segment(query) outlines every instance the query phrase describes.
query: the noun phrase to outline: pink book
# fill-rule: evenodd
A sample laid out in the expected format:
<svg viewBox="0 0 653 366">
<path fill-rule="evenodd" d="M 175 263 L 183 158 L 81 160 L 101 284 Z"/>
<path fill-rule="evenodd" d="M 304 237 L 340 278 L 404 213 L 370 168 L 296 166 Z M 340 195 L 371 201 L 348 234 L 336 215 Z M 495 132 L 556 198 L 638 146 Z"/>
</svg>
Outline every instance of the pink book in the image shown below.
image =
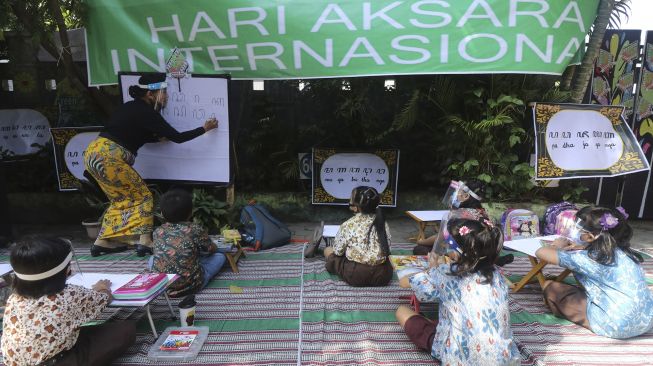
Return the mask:
<svg viewBox="0 0 653 366">
<path fill-rule="evenodd" d="M 162 282 L 167 280 L 167 275 L 164 273 L 143 273 L 145 274 L 140 274 L 116 290 L 113 294 L 124 294 L 143 293 L 156 286 Z"/>
</svg>

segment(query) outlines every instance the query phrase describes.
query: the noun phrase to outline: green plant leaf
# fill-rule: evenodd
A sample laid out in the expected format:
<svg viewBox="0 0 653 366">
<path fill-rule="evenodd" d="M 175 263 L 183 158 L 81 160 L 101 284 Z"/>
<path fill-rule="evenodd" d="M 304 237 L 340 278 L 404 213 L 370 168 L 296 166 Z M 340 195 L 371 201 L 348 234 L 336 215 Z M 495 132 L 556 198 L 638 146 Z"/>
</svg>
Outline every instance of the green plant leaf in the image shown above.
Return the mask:
<svg viewBox="0 0 653 366">
<path fill-rule="evenodd" d="M 492 181 L 492 177 L 490 175 L 483 173 L 484 174 L 479 174 L 477 177 L 477 179 L 486 183 L 490 183 Z"/>
</svg>

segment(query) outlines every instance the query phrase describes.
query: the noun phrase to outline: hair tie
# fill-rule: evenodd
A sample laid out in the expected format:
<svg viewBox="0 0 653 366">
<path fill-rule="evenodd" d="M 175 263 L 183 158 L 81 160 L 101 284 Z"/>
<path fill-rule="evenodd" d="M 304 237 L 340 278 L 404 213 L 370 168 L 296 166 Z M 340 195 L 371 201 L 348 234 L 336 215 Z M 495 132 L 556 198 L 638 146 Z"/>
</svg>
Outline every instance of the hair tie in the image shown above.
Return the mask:
<svg viewBox="0 0 653 366">
<path fill-rule="evenodd" d="M 619 219 L 614 216 L 610 213 L 604 213 L 599 220 L 600 226 L 601 224 L 603 231 L 611 229 L 615 227 L 619 224 Z"/>
<path fill-rule="evenodd" d="M 620 207 L 616 207 L 616 210 L 620 212 L 624 217 L 626 219 L 628 219 L 629 216 L 625 209 L 623 207 L 619 206 Z"/>
<path fill-rule="evenodd" d="M 472 231 L 466 226 L 463 226 L 458 229 L 459 235 L 463 236 L 468 234 Z"/>
</svg>

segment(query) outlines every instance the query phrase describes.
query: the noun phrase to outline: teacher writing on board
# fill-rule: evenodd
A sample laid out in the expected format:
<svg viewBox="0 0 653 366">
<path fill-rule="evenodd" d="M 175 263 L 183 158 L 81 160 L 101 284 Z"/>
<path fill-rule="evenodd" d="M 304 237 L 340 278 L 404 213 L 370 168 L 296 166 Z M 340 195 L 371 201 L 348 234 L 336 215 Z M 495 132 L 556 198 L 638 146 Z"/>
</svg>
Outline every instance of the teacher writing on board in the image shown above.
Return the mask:
<svg viewBox="0 0 653 366">
<path fill-rule="evenodd" d="M 153 209 L 153 197 L 144 181 L 132 166 L 137 155 L 139 148 L 145 144 L 168 140 L 177 143 L 184 143 L 218 127 L 218 121 L 214 118 L 207 120 L 202 127 L 183 132 L 177 132 L 158 112 L 167 105 L 166 75 L 162 73 L 153 73 L 140 76 L 138 85 L 129 86 L 129 95 L 135 99 L 124 104 L 117 109 L 97 139 L 93 140 L 86 149 L 84 155 L 85 169 L 97 182 L 110 201 L 110 205 L 104 214 L 99 234 L 91 249 L 92 256 L 125 251 L 128 244 L 136 244 L 137 256 L 144 256 L 152 253 Z"/>
</svg>

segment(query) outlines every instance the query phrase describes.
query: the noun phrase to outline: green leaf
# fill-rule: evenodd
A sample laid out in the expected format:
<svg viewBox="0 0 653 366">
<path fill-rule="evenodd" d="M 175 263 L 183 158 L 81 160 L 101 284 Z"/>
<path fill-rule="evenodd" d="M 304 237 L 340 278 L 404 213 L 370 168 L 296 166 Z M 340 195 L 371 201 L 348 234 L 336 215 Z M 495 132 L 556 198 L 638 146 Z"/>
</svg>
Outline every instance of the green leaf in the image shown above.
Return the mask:
<svg viewBox="0 0 653 366">
<path fill-rule="evenodd" d="M 509 146 L 512 147 L 517 144 L 521 142 L 521 138 L 520 137 L 515 135 L 511 135 L 509 138 Z"/>
<path fill-rule="evenodd" d="M 479 162 L 476 160 L 474 159 L 466 161 L 463 165 L 463 168 L 465 172 L 469 171 L 470 168 L 479 166 Z"/>
<path fill-rule="evenodd" d="M 492 181 L 492 177 L 490 175 L 483 173 L 484 174 L 479 174 L 477 177 L 477 179 L 486 183 L 490 183 Z"/>
</svg>

